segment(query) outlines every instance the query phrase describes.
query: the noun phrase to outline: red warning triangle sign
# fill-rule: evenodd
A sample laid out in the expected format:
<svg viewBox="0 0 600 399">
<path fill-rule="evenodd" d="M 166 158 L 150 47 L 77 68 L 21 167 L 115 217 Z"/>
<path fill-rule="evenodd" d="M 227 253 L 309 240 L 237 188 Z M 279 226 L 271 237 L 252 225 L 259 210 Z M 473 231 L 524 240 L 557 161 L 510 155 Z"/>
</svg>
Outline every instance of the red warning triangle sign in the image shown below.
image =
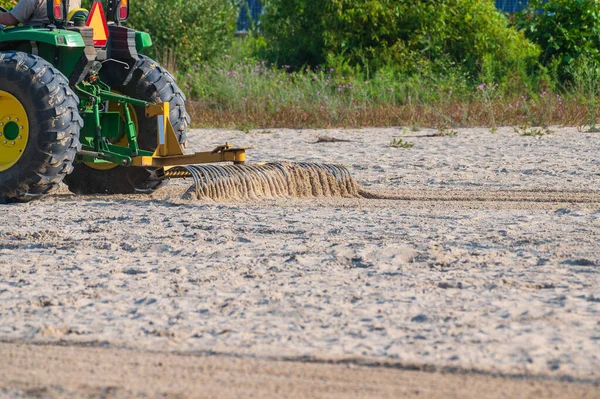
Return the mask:
<svg viewBox="0 0 600 399">
<path fill-rule="evenodd" d="M 109 32 L 105 15 L 102 5 L 102 1 L 95 1 L 93 5 L 87 21 L 86 26 L 93 28 L 93 37 L 94 45 L 98 47 L 105 47 L 109 36 Z"/>
</svg>

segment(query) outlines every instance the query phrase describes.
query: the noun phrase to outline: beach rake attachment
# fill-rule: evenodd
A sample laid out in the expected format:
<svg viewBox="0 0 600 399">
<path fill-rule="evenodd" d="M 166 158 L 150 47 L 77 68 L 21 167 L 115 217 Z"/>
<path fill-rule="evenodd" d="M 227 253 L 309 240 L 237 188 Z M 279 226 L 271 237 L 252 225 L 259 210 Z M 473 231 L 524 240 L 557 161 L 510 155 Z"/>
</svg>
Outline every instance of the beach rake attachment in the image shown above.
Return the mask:
<svg viewBox="0 0 600 399">
<path fill-rule="evenodd" d="M 193 178 L 194 185 L 187 191 L 192 198 L 201 199 L 226 200 L 230 199 L 251 200 L 260 198 L 323 197 L 359 197 L 359 187 L 346 168 L 339 165 L 308 163 L 277 162 L 275 163 L 224 165 L 189 165 L 172 167 L 165 171 L 165 178 Z"/>
<path fill-rule="evenodd" d="M 158 120 L 158 146 L 153 154 L 144 154 L 132 159 L 132 165 L 154 169 L 154 179 L 192 178 L 194 184 L 187 192 L 188 196 L 198 199 L 229 200 L 249 200 L 261 198 L 300 197 L 359 197 L 359 187 L 345 167 L 339 165 L 308 163 L 280 162 L 253 164 L 246 164 L 246 148 L 236 148 L 227 143 L 209 152 L 199 152 L 192 154 L 184 154 L 169 120 L 169 103 L 147 105 L 146 112 L 148 116 L 156 116 Z M 233 163 L 227 165 L 219 164 L 224 162 Z"/>
</svg>

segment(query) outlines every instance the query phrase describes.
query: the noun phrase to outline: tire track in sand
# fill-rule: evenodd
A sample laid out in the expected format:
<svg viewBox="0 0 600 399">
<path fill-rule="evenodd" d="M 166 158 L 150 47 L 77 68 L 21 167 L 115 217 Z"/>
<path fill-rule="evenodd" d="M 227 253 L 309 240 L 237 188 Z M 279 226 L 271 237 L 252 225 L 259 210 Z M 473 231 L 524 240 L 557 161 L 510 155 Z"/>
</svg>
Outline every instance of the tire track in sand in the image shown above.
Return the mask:
<svg viewBox="0 0 600 399">
<path fill-rule="evenodd" d="M 590 190 L 565 190 L 543 189 L 494 190 L 456 190 L 434 189 L 375 189 L 373 190 L 361 190 L 359 194 L 368 199 L 374 199 L 404 201 L 436 201 L 459 202 L 527 202 L 550 203 L 595 203 L 600 204 L 600 191 Z"/>
</svg>

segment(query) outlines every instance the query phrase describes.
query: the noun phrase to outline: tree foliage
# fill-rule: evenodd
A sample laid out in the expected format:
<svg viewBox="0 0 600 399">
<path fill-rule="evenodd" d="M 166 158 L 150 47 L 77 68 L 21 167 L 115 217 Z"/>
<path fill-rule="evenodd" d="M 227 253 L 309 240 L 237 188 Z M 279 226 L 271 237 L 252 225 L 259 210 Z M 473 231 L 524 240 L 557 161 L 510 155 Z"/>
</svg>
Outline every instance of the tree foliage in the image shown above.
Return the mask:
<svg viewBox="0 0 600 399">
<path fill-rule="evenodd" d="M 584 55 L 600 62 L 600 2 L 596 0 L 531 0 L 529 7 L 517 15 L 517 23 L 529 39 L 538 44 L 541 48 L 540 62 L 545 65 L 558 63 L 562 71 L 574 60 Z"/>
<path fill-rule="evenodd" d="M 223 52 L 230 44 L 235 34 L 235 19 L 238 8 L 233 2 L 220 0 L 130 0 L 130 17 L 126 25 L 140 31 L 148 32 L 151 36 L 154 44 L 152 56 L 156 58 L 174 58 L 179 68 L 186 70 Z M 82 0 L 82 7 L 90 9 L 92 0 Z M 107 1 L 102 1 L 106 8 Z"/>
<path fill-rule="evenodd" d="M 231 1 L 215 0 L 135 0 L 131 2 L 130 18 L 128 25 L 138 30 L 148 32 L 153 40 L 156 52 L 163 54 L 171 50 L 180 68 L 187 69 L 196 64 L 223 53 L 224 48 L 228 47 L 234 36 L 235 28 L 235 16 L 236 8 Z"/>
<path fill-rule="evenodd" d="M 502 66 L 531 61 L 537 57 L 539 50 L 509 23 L 506 17 L 495 8 L 492 0 L 267 0 L 261 28 L 267 40 L 269 55 L 278 62 L 298 66 L 305 64 L 314 66 L 341 59 L 348 65 L 376 68 L 392 63 L 408 70 L 418 68 L 423 61 L 448 62 L 461 65 L 470 73 L 477 74 L 486 59 L 490 59 Z"/>
</svg>

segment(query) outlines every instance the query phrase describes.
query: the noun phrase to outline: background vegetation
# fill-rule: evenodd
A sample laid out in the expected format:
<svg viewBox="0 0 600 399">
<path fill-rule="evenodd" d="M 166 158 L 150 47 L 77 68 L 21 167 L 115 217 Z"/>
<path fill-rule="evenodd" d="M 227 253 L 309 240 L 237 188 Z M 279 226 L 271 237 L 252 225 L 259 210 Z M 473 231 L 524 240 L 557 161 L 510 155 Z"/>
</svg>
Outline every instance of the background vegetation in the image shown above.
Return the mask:
<svg viewBox="0 0 600 399">
<path fill-rule="evenodd" d="M 235 37 L 235 23 L 241 0 L 132 0 L 130 26 L 150 33 L 156 45 L 152 55 L 172 71 L 187 94 L 195 123 L 200 125 L 250 128 L 275 126 L 304 127 L 396 125 L 447 127 L 482 125 L 510 125 L 532 126 L 562 124 L 595 126 L 600 85 L 600 11 L 597 0 L 531 0 L 528 8 L 515 15 L 505 15 L 496 9 L 492 0 L 263 0 L 264 17 L 244 39 Z M 0 0 L 0 4 L 12 3 L 8 0 Z M 82 2 L 89 7 L 90 0 Z"/>
<path fill-rule="evenodd" d="M 522 12 L 516 15 L 516 26 L 523 31 L 526 37 L 541 47 L 542 51 L 539 58 L 541 65 L 557 68 L 564 78 L 573 62 L 583 57 L 592 59 L 596 62 L 600 61 L 600 3 L 596 0 L 530 0 L 529 6 Z"/>
<path fill-rule="evenodd" d="M 179 71 L 179 80 L 191 96 L 197 122 L 203 125 L 246 126 L 339 126 L 398 125 L 447 127 L 481 125 L 499 125 L 544 126 L 550 124 L 588 125 L 594 129 L 600 74 L 597 40 L 600 14 L 597 0 L 533 0 L 528 8 L 518 15 L 506 16 L 495 8 L 492 0 L 323 0 L 318 2 L 302 0 L 264 0 L 265 13 L 260 23 L 260 34 L 252 33 L 242 41 L 235 41 L 225 54 L 190 70 Z"/>
<path fill-rule="evenodd" d="M 0 6 L 4 7 L 8 9 L 12 8 L 16 2 L 16 0 L 0 0 Z"/>
<path fill-rule="evenodd" d="M 495 7 L 492 1 L 470 0 L 324 0 L 317 2 L 308 2 L 304 0 L 268 0 L 265 5 L 265 14 L 261 30 L 266 40 L 266 53 L 271 61 L 288 64 L 297 69 L 307 64 L 313 67 L 326 64 L 339 67 L 349 67 L 352 71 L 376 70 L 382 67 L 393 66 L 403 72 L 412 73 L 423 67 L 423 63 L 432 63 L 439 68 L 457 67 L 472 76 L 477 76 L 486 60 L 493 60 L 503 73 L 520 64 L 531 65 L 539 53 L 539 49 L 525 38 L 523 34 L 509 26 L 508 20 Z"/>
<path fill-rule="evenodd" d="M 223 50 L 229 48 L 234 37 L 236 12 L 237 8 L 232 1 L 204 0 L 139 0 L 131 2 L 130 19 L 129 24 L 139 30 L 151 33 L 155 46 L 153 55 L 161 59 L 171 54 L 176 54 L 177 66 L 186 70 L 203 61 L 206 61 L 223 54 Z"/>
</svg>

